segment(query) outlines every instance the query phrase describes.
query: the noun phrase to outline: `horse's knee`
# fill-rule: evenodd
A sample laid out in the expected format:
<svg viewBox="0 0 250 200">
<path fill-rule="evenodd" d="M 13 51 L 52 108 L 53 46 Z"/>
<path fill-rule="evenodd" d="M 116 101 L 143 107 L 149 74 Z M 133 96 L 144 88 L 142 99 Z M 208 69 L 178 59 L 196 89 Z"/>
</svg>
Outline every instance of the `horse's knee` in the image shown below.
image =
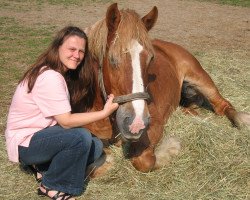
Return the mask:
<svg viewBox="0 0 250 200">
<path fill-rule="evenodd" d="M 133 157 L 131 160 L 132 163 L 135 168 L 139 171 L 144 172 L 148 172 L 152 170 L 153 170 L 154 166 L 155 166 L 156 158 L 153 151 L 151 150 L 145 150 L 141 155 L 137 157 Z"/>
</svg>

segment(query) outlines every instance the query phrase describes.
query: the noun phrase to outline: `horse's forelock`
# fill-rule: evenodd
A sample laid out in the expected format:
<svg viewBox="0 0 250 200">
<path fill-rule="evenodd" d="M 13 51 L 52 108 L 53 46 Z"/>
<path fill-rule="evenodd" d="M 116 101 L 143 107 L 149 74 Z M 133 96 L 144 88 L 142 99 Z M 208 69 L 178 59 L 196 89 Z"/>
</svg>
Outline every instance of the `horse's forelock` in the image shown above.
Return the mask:
<svg viewBox="0 0 250 200">
<path fill-rule="evenodd" d="M 128 51 L 129 45 L 133 39 L 138 41 L 143 47 L 153 54 L 153 48 L 147 31 L 138 14 L 132 10 L 121 10 L 121 20 L 115 35 L 115 37 L 110 46 L 109 51 L 109 58 L 119 63 L 121 61 L 122 55 Z M 101 62 L 106 52 L 107 38 L 108 32 L 105 19 L 104 20 L 99 21 L 93 25 L 89 31 L 88 35 L 89 39 L 89 46 L 90 54 Z"/>
</svg>

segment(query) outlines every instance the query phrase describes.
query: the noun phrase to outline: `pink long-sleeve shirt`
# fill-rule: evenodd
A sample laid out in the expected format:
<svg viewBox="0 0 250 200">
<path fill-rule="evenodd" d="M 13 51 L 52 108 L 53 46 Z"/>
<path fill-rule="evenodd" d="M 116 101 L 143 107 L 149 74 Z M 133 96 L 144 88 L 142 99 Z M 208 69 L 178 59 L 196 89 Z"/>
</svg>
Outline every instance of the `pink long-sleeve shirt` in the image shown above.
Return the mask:
<svg viewBox="0 0 250 200">
<path fill-rule="evenodd" d="M 53 70 L 47 70 L 39 75 L 31 92 L 32 93 L 28 93 L 27 81 L 23 82 L 18 85 L 13 97 L 11 105 L 9 111 L 7 122 L 7 127 L 5 133 L 6 143 L 8 156 L 9 160 L 15 162 L 19 162 L 18 149 L 18 145 L 28 147 L 33 134 L 47 127 L 55 125 L 57 122 L 53 116 L 60 114 L 66 113 L 71 111 L 68 89 L 64 78 L 61 74 Z"/>
</svg>

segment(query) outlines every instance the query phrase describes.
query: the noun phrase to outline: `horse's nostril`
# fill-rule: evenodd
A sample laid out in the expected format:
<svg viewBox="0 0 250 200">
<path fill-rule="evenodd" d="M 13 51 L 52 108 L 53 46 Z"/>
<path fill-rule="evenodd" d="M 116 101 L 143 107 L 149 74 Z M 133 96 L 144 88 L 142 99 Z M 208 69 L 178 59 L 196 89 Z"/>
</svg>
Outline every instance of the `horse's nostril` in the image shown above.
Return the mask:
<svg viewBox="0 0 250 200">
<path fill-rule="evenodd" d="M 127 132 L 129 132 L 129 126 L 131 123 L 130 117 L 125 117 L 123 123 L 124 121 L 123 125 L 123 129 Z"/>
<path fill-rule="evenodd" d="M 124 122 L 125 124 L 129 124 L 129 117 L 125 117 Z"/>
</svg>

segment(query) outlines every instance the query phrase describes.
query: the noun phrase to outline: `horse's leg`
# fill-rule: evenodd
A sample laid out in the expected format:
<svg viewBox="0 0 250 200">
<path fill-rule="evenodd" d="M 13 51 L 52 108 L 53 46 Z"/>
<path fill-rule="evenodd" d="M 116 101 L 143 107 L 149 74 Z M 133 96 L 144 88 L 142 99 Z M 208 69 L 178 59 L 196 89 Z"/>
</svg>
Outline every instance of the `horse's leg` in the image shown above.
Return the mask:
<svg viewBox="0 0 250 200">
<path fill-rule="evenodd" d="M 156 162 L 156 158 L 154 153 L 154 149 L 149 146 L 144 146 L 146 145 L 138 142 L 135 142 L 130 145 L 129 153 L 129 157 L 131 157 L 131 162 L 134 167 L 139 171 L 144 172 L 148 172 L 154 169 L 155 164 Z"/>
<path fill-rule="evenodd" d="M 187 55 L 185 64 L 181 66 L 180 70 L 183 74 L 184 80 L 196 90 L 202 94 L 209 102 L 212 106 L 216 114 L 221 115 L 226 115 L 226 117 L 234 124 L 232 125 L 238 126 L 243 123 L 244 124 L 250 125 L 250 115 L 246 113 L 241 112 L 237 112 L 230 102 L 223 98 L 212 80 L 205 70 L 202 68 L 200 64 L 192 55 Z"/>
<path fill-rule="evenodd" d="M 182 85 L 181 94 L 181 98 L 180 105 L 182 106 L 182 110 L 185 114 L 198 115 L 198 112 L 195 110 L 199 107 L 203 107 L 209 110 L 213 110 L 212 106 L 210 104 L 206 98 L 198 91 L 187 82 L 185 80 Z"/>
<path fill-rule="evenodd" d="M 179 153 L 180 149 L 180 143 L 177 139 L 173 137 L 165 138 L 163 135 L 164 124 L 162 119 L 156 121 L 153 114 L 151 124 L 147 132 L 141 137 L 140 141 L 131 143 L 129 151 L 129 156 L 131 157 L 131 161 L 134 167 L 138 170 L 143 172 L 147 172 L 169 164 L 173 157 Z"/>
<path fill-rule="evenodd" d="M 88 168 L 86 173 L 87 175 L 86 179 L 90 178 L 91 179 L 101 177 L 107 173 L 112 167 L 114 164 L 114 159 L 112 153 L 109 148 L 104 148 L 105 156 L 105 162 L 100 164 L 99 166 L 98 162 L 96 165 L 89 169 Z"/>
</svg>

